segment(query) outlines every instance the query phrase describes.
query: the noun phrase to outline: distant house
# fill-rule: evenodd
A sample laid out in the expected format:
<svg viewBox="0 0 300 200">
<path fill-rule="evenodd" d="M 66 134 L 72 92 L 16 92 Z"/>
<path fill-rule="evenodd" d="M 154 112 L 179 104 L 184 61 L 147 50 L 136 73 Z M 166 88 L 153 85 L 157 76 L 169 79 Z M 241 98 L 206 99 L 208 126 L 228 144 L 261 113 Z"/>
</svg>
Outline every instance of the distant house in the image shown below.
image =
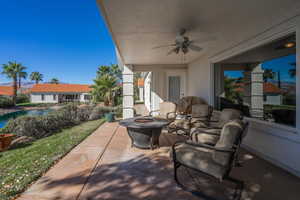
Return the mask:
<svg viewBox="0 0 300 200">
<path fill-rule="evenodd" d="M 91 96 L 89 92 L 91 91 L 90 85 L 74 84 L 35 84 L 30 90 L 30 99 L 32 103 L 52 103 L 73 102 L 88 102 L 91 100 Z"/>
<path fill-rule="evenodd" d="M 263 87 L 264 95 L 264 104 L 275 105 L 282 105 L 282 90 L 274 84 L 272 83 L 266 82 L 268 83 L 264 83 Z"/>
<path fill-rule="evenodd" d="M 0 96 L 4 96 L 9 97 L 13 96 L 13 87 L 11 86 L 0 86 Z"/>
<path fill-rule="evenodd" d="M 263 104 L 276 105 L 282 105 L 283 95 L 283 90 L 281 89 L 273 83 L 267 82 L 265 83 L 263 83 Z M 238 92 L 244 93 L 244 83 L 237 83 L 238 87 L 234 90 Z"/>
</svg>

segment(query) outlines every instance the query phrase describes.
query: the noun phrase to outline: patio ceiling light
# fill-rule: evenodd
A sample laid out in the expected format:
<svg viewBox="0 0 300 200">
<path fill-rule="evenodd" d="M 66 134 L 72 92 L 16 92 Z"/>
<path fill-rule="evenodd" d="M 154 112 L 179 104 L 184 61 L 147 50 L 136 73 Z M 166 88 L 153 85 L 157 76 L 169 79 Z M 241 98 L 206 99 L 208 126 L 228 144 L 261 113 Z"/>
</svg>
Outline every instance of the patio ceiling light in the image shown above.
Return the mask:
<svg viewBox="0 0 300 200">
<path fill-rule="evenodd" d="M 295 43 L 293 42 L 289 42 L 285 44 L 284 47 L 287 48 L 291 48 L 295 46 Z"/>
</svg>

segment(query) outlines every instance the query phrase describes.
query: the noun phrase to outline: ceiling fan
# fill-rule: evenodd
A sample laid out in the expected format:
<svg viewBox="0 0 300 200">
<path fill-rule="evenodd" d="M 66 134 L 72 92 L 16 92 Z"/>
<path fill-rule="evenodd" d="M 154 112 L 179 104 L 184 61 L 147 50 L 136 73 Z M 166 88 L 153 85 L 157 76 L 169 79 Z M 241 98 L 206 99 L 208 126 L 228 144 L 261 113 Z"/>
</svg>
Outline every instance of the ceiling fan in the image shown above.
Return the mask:
<svg viewBox="0 0 300 200">
<path fill-rule="evenodd" d="M 161 48 L 166 47 L 174 47 L 166 54 L 169 55 L 173 53 L 179 54 L 181 52 L 184 54 L 188 53 L 190 50 L 198 52 L 202 50 L 202 48 L 194 44 L 196 42 L 194 41 L 189 39 L 189 37 L 185 36 L 186 30 L 187 29 L 182 28 L 177 34 L 175 39 L 175 43 L 167 45 L 163 45 L 154 47 L 153 49 Z"/>
</svg>

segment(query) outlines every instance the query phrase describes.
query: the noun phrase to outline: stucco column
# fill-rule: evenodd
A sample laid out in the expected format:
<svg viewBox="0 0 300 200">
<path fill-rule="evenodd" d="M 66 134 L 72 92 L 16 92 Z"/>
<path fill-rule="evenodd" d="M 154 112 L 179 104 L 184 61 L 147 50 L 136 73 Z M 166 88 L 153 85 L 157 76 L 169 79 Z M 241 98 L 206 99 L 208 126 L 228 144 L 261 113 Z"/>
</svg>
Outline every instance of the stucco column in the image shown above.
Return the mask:
<svg viewBox="0 0 300 200">
<path fill-rule="evenodd" d="M 144 88 L 143 87 L 139 87 L 139 101 L 143 102 L 144 100 Z"/>
<path fill-rule="evenodd" d="M 134 111 L 133 107 L 134 105 L 134 101 L 133 76 L 133 67 L 129 65 L 124 65 L 122 74 L 123 78 L 123 119 L 134 117 Z"/>
<path fill-rule="evenodd" d="M 253 117 L 262 119 L 263 117 L 264 106 L 263 101 L 263 75 L 264 71 L 261 66 L 261 64 L 260 64 L 253 68 L 251 74 L 251 116 Z"/>
<path fill-rule="evenodd" d="M 244 91 L 243 100 L 244 105 L 250 106 L 249 107 L 250 109 L 251 105 L 251 70 L 247 70 L 243 72 L 244 76 L 244 89 L 243 87 Z"/>
</svg>

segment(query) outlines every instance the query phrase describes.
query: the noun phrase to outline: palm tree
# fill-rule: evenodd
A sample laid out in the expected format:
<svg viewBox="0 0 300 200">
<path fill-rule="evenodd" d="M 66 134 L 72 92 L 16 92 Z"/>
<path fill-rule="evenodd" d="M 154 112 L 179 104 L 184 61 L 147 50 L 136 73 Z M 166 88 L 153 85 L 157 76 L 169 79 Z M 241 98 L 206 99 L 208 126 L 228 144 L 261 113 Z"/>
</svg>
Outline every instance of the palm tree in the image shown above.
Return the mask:
<svg viewBox="0 0 300 200">
<path fill-rule="evenodd" d="M 116 64 L 112 64 L 111 67 L 111 71 L 113 75 L 117 77 L 117 78 L 121 80 L 122 78 L 122 72 L 118 65 Z"/>
<path fill-rule="evenodd" d="M 112 106 L 114 102 L 115 93 L 119 88 L 118 83 L 116 78 L 108 74 L 104 74 L 103 76 L 99 77 L 97 77 L 94 81 L 94 85 L 91 86 L 93 90 L 91 91 L 94 101 L 99 101 L 103 100 L 105 105 L 108 106 Z"/>
<path fill-rule="evenodd" d="M 42 74 L 38 72 L 33 72 L 30 74 L 30 78 L 33 82 L 34 80 L 37 85 L 40 81 L 43 81 L 43 74 Z"/>
<path fill-rule="evenodd" d="M 107 66 L 103 65 L 98 67 L 97 74 L 97 76 L 101 77 L 102 76 L 108 74 L 115 77 L 116 78 L 120 80 L 121 80 L 122 76 L 122 72 L 117 64 L 111 64 L 111 66 Z"/>
<path fill-rule="evenodd" d="M 21 65 L 21 63 L 18 67 L 17 72 L 18 70 L 18 87 L 21 88 L 21 82 L 22 78 L 25 79 L 26 79 L 28 74 L 27 73 L 25 70 L 26 70 L 26 67 Z"/>
<path fill-rule="evenodd" d="M 96 72 L 98 77 L 101 77 L 107 74 L 111 75 L 111 70 L 109 66 L 101 65 L 103 66 L 99 66 L 97 72 Z"/>
<path fill-rule="evenodd" d="M 50 82 L 52 84 L 59 84 L 59 80 L 56 78 L 52 78 Z"/>
<path fill-rule="evenodd" d="M 269 80 L 267 79 L 274 79 L 275 75 L 275 74 L 272 69 L 265 69 L 263 75 L 263 79 L 265 83 Z"/>
<path fill-rule="evenodd" d="M 8 62 L 8 64 L 3 64 L 3 69 L 2 74 L 5 74 L 7 77 L 12 79 L 13 81 L 13 96 L 12 100 L 15 105 L 16 103 L 17 91 L 17 87 L 18 73 L 21 65 L 20 63 L 12 62 Z"/>
</svg>

